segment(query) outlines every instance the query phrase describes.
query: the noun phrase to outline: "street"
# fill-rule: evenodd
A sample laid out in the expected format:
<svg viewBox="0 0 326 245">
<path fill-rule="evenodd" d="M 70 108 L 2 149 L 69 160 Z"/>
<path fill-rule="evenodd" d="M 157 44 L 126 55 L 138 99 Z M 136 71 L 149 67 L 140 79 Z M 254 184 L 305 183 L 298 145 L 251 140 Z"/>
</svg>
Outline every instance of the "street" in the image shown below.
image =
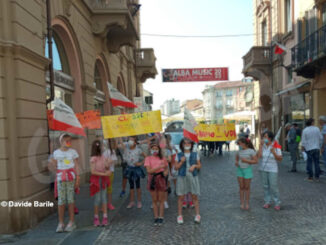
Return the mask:
<svg viewBox="0 0 326 245">
<path fill-rule="evenodd" d="M 254 169 L 254 177 L 252 182 L 251 211 L 241 211 L 239 202 L 238 191 L 234 161 L 234 153 L 230 152 L 221 156 L 216 156 L 202 159 L 203 168 L 200 174 L 201 188 L 200 205 L 202 222 L 199 226 L 193 222 L 194 210 L 186 210 L 184 213 L 185 225 L 177 225 L 176 221 L 177 213 L 177 199 L 173 194 L 169 198 L 170 207 L 165 214 L 165 224 L 160 227 L 153 227 L 153 215 L 150 206 L 150 197 L 148 191 L 144 189 L 145 180 L 142 184 L 144 197 L 142 210 L 134 209 L 126 210 L 128 200 L 123 204 L 111 222 L 110 226 L 103 231 L 94 244 L 326 244 L 326 210 L 325 179 L 321 179 L 321 183 L 310 183 L 303 180 L 307 176 L 302 172 L 293 174 L 287 172 L 288 168 L 284 163 L 280 164 L 279 182 L 282 205 L 281 211 L 275 211 L 272 207 L 268 210 L 263 210 L 263 193 L 257 165 Z"/>
</svg>

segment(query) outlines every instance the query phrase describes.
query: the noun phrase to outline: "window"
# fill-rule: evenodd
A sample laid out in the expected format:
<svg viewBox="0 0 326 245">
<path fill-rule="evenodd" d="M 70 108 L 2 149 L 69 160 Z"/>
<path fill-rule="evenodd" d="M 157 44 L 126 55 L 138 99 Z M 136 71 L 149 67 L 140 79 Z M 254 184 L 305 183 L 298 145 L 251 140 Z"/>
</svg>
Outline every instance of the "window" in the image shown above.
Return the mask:
<svg viewBox="0 0 326 245">
<path fill-rule="evenodd" d="M 61 100 L 67 105 L 72 108 L 72 94 L 71 92 L 56 86 L 54 88 L 54 97 L 59 99 Z M 50 87 L 48 84 L 47 89 L 47 100 L 50 96 Z M 54 109 L 54 101 L 52 101 L 50 105 L 50 109 Z"/>
<path fill-rule="evenodd" d="M 323 27 L 326 23 L 326 3 L 324 3 L 322 7 L 322 25 Z"/>
<path fill-rule="evenodd" d="M 227 90 L 226 92 L 226 96 L 233 96 L 233 90 L 229 89 L 231 90 Z"/>
<path fill-rule="evenodd" d="M 267 32 L 267 26 L 266 21 L 265 19 L 262 23 L 262 46 L 267 46 L 268 41 Z"/>
<path fill-rule="evenodd" d="M 285 25 L 286 32 L 291 32 L 292 30 L 292 0 L 286 0 L 285 3 L 285 14 L 286 14 L 285 19 L 286 27 Z"/>
<path fill-rule="evenodd" d="M 216 97 L 222 97 L 223 95 L 223 91 L 219 90 L 216 92 Z"/>
</svg>

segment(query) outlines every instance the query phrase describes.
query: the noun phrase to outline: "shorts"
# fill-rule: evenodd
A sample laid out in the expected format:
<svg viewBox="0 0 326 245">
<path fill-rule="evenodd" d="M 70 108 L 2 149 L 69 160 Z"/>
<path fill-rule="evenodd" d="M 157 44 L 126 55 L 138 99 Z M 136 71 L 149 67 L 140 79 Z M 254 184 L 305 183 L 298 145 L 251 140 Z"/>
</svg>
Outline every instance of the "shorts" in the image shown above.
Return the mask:
<svg viewBox="0 0 326 245">
<path fill-rule="evenodd" d="M 251 179 L 253 176 L 253 172 L 251 167 L 246 168 L 242 168 L 238 167 L 237 170 L 237 177 L 240 177 L 246 179 Z"/>
<path fill-rule="evenodd" d="M 64 181 L 66 182 L 59 181 L 57 182 L 58 200 L 58 205 L 73 204 L 74 202 L 74 198 L 75 190 L 74 185 L 75 187 L 75 180 L 73 181 Z"/>
<path fill-rule="evenodd" d="M 110 179 L 110 185 L 107 189 L 107 193 L 110 194 L 112 194 L 113 189 L 112 189 L 114 178 L 114 172 L 111 172 Z"/>
</svg>

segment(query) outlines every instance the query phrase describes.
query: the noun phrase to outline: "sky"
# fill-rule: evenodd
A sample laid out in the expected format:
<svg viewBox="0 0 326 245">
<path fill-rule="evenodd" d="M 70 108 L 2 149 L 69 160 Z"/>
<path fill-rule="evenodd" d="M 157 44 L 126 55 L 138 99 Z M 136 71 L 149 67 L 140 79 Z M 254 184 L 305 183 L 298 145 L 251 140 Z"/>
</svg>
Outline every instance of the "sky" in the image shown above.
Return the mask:
<svg viewBox="0 0 326 245">
<path fill-rule="evenodd" d="M 159 109 L 165 100 L 174 98 L 183 101 L 196 98 L 202 99 L 202 92 L 206 85 L 212 85 L 216 82 L 166 83 L 162 83 L 161 69 L 168 68 L 195 68 L 218 67 L 229 67 L 229 81 L 241 80 L 243 76 L 241 72 L 243 65 L 242 57 L 247 53 L 253 44 L 253 36 L 237 37 L 211 38 L 181 38 L 157 37 L 141 35 L 141 46 L 144 48 L 154 48 L 158 73 L 155 79 L 148 79 L 144 84 L 144 88 L 154 94 L 154 100 L 153 109 Z M 253 33 L 253 13 L 252 0 L 141 0 L 141 34 L 149 34 L 211 36 L 241 34 L 248 34 Z"/>
</svg>

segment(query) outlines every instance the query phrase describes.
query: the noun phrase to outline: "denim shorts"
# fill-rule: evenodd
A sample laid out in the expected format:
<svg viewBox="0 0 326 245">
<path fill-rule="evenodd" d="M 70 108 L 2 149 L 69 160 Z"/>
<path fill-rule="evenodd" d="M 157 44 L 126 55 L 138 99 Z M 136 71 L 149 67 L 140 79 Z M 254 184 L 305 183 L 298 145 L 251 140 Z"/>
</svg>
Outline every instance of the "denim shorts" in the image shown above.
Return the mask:
<svg viewBox="0 0 326 245">
<path fill-rule="evenodd" d="M 238 167 L 237 170 L 237 177 L 240 177 L 246 179 L 250 179 L 254 176 L 253 175 L 252 167 L 242 168 Z"/>
</svg>

